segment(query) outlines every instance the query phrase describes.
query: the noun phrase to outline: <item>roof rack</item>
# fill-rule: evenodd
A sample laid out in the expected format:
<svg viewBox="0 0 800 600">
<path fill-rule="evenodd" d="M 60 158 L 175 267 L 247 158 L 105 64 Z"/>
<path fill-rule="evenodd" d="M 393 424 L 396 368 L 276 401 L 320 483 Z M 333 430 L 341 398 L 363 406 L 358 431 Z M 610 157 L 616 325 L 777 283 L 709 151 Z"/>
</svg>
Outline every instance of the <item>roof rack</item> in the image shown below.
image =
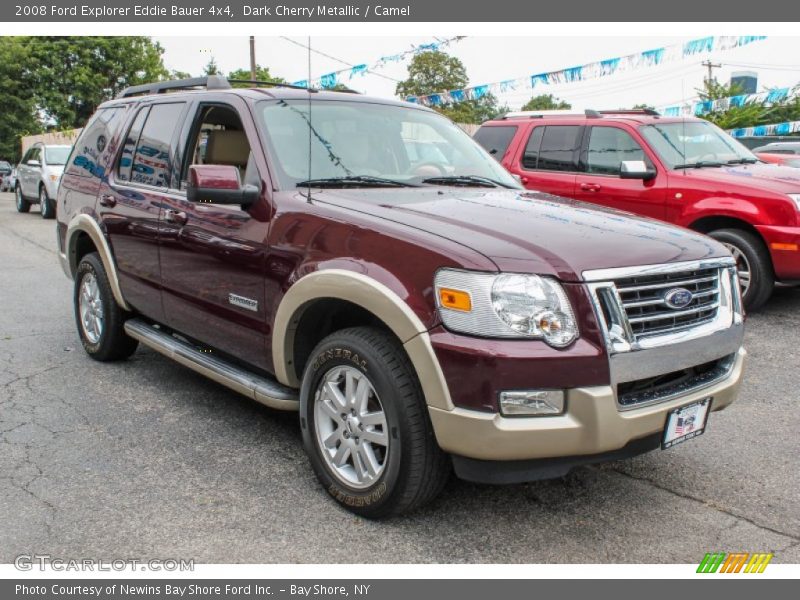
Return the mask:
<svg viewBox="0 0 800 600">
<path fill-rule="evenodd" d="M 128 87 L 118 94 L 117 98 L 122 98 L 145 94 L 155 94 L 164 93 L 171 90 L 199 88 L 214 89 L 230 89 L 231 86 L 227 79 L 219 75 L 208 75 L 210 76 L 156 82 Z"/>
<path fill-rule="evenodd" d="M 250 84 L 254 86 L 271 86 L 305 90 L 309 88 L 281 82 L 243 79 L 228 79 L 221 75 L 208 75 L 208 76 L 156 82 L 126 87 L 116 98 L 124 98 L 138 95 L 159 94 L 174 90 L 198 89 L 215 90 L 231 89 L 233 84 Z M 314 93 L 317 90 L 311 89 Z"/>
<path fill-rule="evenodd" d="M 635 115 L 639 115 L 660 116 L 659 112 L 653 109 L 649 108 L 641 108 L 639 109 L 628 109 L 608 110 L 604 110 L 598 111 L 601 115 L 610 114 Z"/>
<path fill-rule="evenodd" d="M 250 84 L 254 86 L 280 87 L 317 92 L 316 89 L 282 82 L 266 80 L 233 79 L 227 79 L 228 83 L 233 84 Z"/>
<path fill-rule="evenodd" d="M 502 118 L 504 119 L 541 118 L 553 116 L 570 116 L 574 117 L 583 115 L 585 114 L 571 110 L 539 110 L 537 111 L 518 111 L 506 113 Z"/>
</svg>

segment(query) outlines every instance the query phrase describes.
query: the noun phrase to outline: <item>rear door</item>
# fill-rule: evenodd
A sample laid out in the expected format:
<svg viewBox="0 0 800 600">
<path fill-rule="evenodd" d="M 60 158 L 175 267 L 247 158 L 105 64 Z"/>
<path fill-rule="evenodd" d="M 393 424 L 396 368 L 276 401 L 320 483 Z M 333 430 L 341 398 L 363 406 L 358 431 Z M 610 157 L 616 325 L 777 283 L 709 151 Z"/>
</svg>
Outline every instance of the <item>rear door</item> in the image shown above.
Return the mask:
<svg viewBox="0 0 800 600">
<path fill-rule="evenodd" d="M 177 139 L 187 107 L 186 102 L 170 101 L 139 107 L 123 139 L 114 168 L 100 186 L 97 212 L 105 229 L 117 263 L 121 290 L 127 301 L 141 313 L 157 321 L 163 322 L 164 318 L 161 296 L 161 274 L 159 262 L 159 218 L 167 199 L 177 194 L 177 176 L 174 169 Z"/>
<path fill-rule="evenodd" d="M 244 101 L 226 94 L 217 100 L 207 94 L 202 102 L 193 106 L 182 135 L 180 192 L 166 199 L 161 225 L 161 262 L 165 319 L 169 326 L 218 350 L 265 370 L 273 368 L 266 354 L 267 328 L 264 269 L 267 253 L 269 214 L 266 193 L 269 188 L 251 149 L 261 149 L 258 137 Z M 191 164 L 228 165 L 239 168 L 241 183 L 256 185 L 263 192 L 258 201 L 244 210 L 241 206 L 191 202 L 186 198 L 185 183 Z"/>
<path fill-rule="evenodd" d="M 575 197 L 585 201 L 619 209 L 658 219 L 664 219 L 666 212 L 665 204 L 667 188 L 667 176 L 655 163 L 633 132 L 613 124 L 589 126 L 585 136 L 580 159 L 582 172 L 578 174 L 576 180 Z M 621 179 L 620 174 L 622 161 L 644 161 L 650 169 L 656 170 L 656 177 L 648 180 L 634 179 Z"/>
<path fill-rule="evenodd" d="M 520 126 L 516 124 L 502 125 L 487 125 L 481 126 L 474 136 L 474 139 L 491 155 L 507 169 L 512 161 L 512 142 Z"/>
<path fill-rule="evenodd" d="M 518 175 L 526 189 L 537 190 L 565 197 L 573 197 L 580 149 L 580 143 L 583 127 L 575 124 L 536 124 L 531 127 L 526 141 L 520 152 L 516 152 L 517 158 L 508 168 L 514 174 Z"/>
</svg>

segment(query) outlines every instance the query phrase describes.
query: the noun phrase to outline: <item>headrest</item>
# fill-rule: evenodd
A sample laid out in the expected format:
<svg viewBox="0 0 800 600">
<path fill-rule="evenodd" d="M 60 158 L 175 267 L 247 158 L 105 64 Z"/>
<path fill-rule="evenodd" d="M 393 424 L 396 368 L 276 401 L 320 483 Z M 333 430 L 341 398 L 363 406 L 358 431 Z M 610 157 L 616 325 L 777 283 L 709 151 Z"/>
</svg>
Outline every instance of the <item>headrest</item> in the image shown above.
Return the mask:
<svg viewBox="0 0 800 600">
<path fill-rule="evenodd" d="M 246 135 L 243 131 L 233 130 L 211 130 L 208 135 L 206 151 L 204 161 L 205 164 L 213 164 L 230 165 L 242 167 L 247 164 L 250 150 Z"/>
</svg>

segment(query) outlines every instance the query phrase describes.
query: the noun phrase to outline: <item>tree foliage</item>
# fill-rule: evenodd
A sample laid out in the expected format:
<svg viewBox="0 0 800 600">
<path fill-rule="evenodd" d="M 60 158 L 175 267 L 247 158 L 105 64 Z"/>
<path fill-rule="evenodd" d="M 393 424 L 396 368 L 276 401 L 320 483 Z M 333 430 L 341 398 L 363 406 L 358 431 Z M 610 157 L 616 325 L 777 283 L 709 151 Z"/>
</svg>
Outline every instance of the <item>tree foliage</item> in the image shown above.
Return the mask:
<svg viewBox="0 0 800 600">
<path fill-rule="evenodd" d="M 1 126 L 0 151 L 4 157 L 18 158 L 20 136 L 47 130 L 58 130 L 82 127 L 100 103 L 115 96 L 125 87 L 165 78 L 169 76 L 162 62 L 163 48 L 149 38 L 141 36 L 111 37 L 86 36 L 30 37 L 0 37 L 0 94 L 4 112 Z"/>
<path fill-rule="evenodd" d="M 414 55 L 409 64 L 407 79 L 397 84 L 396 93 L 399 97 L 416 96 L 466 88 L 469 82 L 465 67 L 459 59 L 441 51 L 426 51 Z M 498 116 L 508 111 L 508 107 L 499 107 L 497 99 L 493 94 L 486 94 L 482 98 L 432 107 L 457 123 L 479 123 Z"/>
<path fill-rule="evenodd" d="M 712 122 L 724 129 L 732 129 L 777 123 L 788 121 L 800 120 L 800 99 L 795 95 L 799 88 L 795 88 L 785 99 L 776 102 L 768 103 L 764 100 L 748 102 L 739 106 L 731 106 L 724 110 L 718 110 L 702 115 L 703 118 Z M 702 101 L 710 101 L 742 94 L 742 88 L 737 85 L 720 84 L 714 79 L 705 82 L 703 88 L 696 90 Z"/>
<path fill-rule="evenodd" d="M 286 83 L 286 80 L 280 77 L 273 76 L 270 72 L 269 68 L 260 65 L 256 65 L 256 80 L 261 81 L 271 81 L 283 83 Z M 251 79 L 251 72 L 249 68 L 242 68 L 229 72 L 228 79 L 249 80 Z M 247 84 L 232 84 L 236 87 L 247 87 Z"/>
<path fill-rule="evenodd" d="M 544 110 L 556 110 L 571 109 L 572 105 L 567 101 L 557 98 L 552 94 L 542 94 L 531 98 L 526 104 L 522 106 L 521 110 L 525 111 Z"/>
</svg>

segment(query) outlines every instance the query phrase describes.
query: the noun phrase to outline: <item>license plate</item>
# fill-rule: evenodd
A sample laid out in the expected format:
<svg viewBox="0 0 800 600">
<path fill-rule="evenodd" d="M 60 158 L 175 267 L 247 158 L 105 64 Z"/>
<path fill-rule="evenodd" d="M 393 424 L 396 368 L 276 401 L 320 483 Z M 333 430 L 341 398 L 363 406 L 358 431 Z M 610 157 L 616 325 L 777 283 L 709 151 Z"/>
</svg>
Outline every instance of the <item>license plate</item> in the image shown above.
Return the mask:
<svg viewBox="0 0 800 600">
<path fill-rule="evenodd" d="M 701 435 L 705 429 L 712 398 L 708 397 L 691 404 L 672 410 L 668 415 L 662 442 L 662 449 L 670 448 L 675 445 Z"/>
</svg>

